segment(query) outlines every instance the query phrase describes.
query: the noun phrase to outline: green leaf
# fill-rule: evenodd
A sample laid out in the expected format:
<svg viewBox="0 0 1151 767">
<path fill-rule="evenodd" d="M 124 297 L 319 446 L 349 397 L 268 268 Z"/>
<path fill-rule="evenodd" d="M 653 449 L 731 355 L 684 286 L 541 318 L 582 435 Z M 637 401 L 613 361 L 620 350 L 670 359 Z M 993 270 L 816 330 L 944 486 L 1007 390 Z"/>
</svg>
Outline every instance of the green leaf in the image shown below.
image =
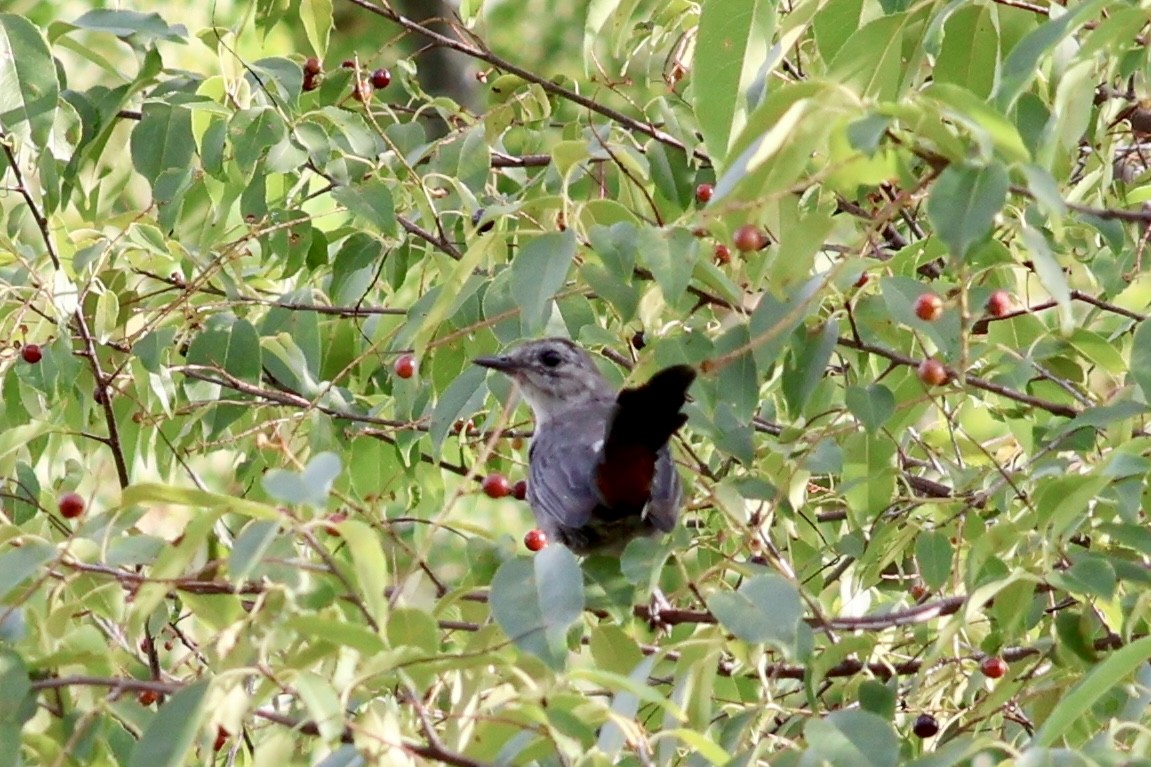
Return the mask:
<svg viewBox="0 0 1151 767">
<path fill-rule="evenodd" d="M 54 547 L 41 542 L 29 541 L 20 547 L 10 549 L 0 555 L 0 600 L 4 599 L 15 590 L 23 585 L 26 581 L 39 572 L 44 565 L 55 558 L 57 554 Z M 0 606 L 0 611 L 8 608 Z"/>
<path fill-rule="evenodd" d="M 698 240 L 686 229 L 678 227 L 667 229 L 644 228 L 639 231 L 637 244 L 640 262 L 650 270 L 666 301 L 674 306 L 681 299 L 690 283 L 692 272 L 698 256 Z"/>
<path fill-rule="evenodd" d="M 953 553 L 949 537 L 944 531 L 922 531 L 917 535 L 915 549 L 916 560 L 919 566 L 919 572 L 925 584 L 933 590 L 939 591 L 950 581 L 953 562 Z"/>
<path fill-rule="evenodd" d="M 276 522 L 264 520 L 255 520 L 244 527 L 233 543 L 229 559 L 228 574 L 235 583 L 244 582 L 261 563 L 262 557 L 276 539 L 282 534 L 281 525 Z"/>
<path fill-rule="evenodd" d="M 995 76 L 999 61 L 999 36 L 996 18 L 990 7 L 977 4 L 972 4 L 955 10 L 945 25 L 945 34 L 933 73 L 933 83 L 950 83 L 963 88 L 981 101 L 989 95 L 995 82 Z"/>
<path fill-rule="evenodd" d="M 28 669 L 22 657 L 12 648 L 0 648 L 0 724 L 9 725 L 22 725 L 28 717 L 28 698 L 31 693 L 31 682 Z M 11 608 L 5 607 L 5 611 Z"/>
<path fill-rule="evenodd" d="M 1151 654 L 1151 637 L 1143 637 L 1113 652 L 1093 668 L 1068 691 L 1060 696 L 1056 705 L 1033 738 L 1031 744 L 1039 746 L 1052 746 L 1083 717 L 1094 717 L 1093 706 L 1104 696 L 1110 693 L 1146 663 Z"/>
<path fill-rule="evenodd" d="M 997 108 L 1002 112 L 1008 111 L 1031 82 L 1042 69 L 1039 62 L 1078 26 L 1096 15 L 1101 8 L 1108 4 L 1109 0 L 1090 0 L 1077 5 L 1062 15 L 1047 21 L 1032 31 L 1013 47 L 1003 63 L 999 83 L 993 95 Z"/>
<path fill-rule="evenodd" d="M 626 735 L 618 721 L 634 721 L 639 709 L 640 696 L 625 687 L 614 694 L 611 707 L 612 718 L 602 727 L 596 745 L 597 749 L 613 759 L 627 743 Z M 641 660 L 631 671 L 628 678 L 634 685 L 645 686 L 649 675 L 657 659 L 654 654 Z"/>
<path fill-rule="evenodd" d="M 555 670 L 563 668 L 567 655 L 566 635 L 569 628 L 581 617 L 584 606 L 583 578 L 576 557 L 563 545 L 550 545 L 531 558 L 509 559 L 500 566 L 491 582 L 490 603 L 493 617 L 507 636 L 521 649 L 539 658 Z"/>
<path fill-rule="evenodd" d="M 801 327 L 798 332 L 801 336 L 796 343 L 792 345 L 792 352 L 782 378 L 782 390 L 791 412 L 798 415 L 802 412 L 815 389 L 824 378 L 829 361 L 837 343 L 839 332 L 838 321 L 828 320 L 818 331 L 818 336 Z"/>
<path fill-rule="evenodd" d="M 959 258 L 965 258 L 972 248 L 990 234 L 995 217 L 1001 210 L 1006 200 L 1009 180 L 1006 169 L 998 162 L 984 167 L 951 165 L 941 173 L 931 193 L 927 208 L 928 215 L 939 235 L 948 246 L 952 254 Z"/>
<path fill-rule="evenodd" d="M 339 698 L 330 681 L 314 673 L 302 672 L 294 679 L 294 686 L 306 708 L 311 719 L 317 726 L 320 736 L 330 741 L 338 739 L 344 730 L 344 711 Z"/>
<path fill-rule="evenodd" d="M 255 107 L 237 112 L 228 123 L 228 140 L 233 149 L 233 157 L 245 178 L 250 178 L 257 163 L 265 154 L 269 148 L 284 138 L 287 133 L 287 127 L 278 113 L 272 107 Z"/>
<path fill-rule="evenodd" d="M 327 52 L 330 35 L 333 25 L 333 8 L 331 0 L 300 0 L 300 18 L 303 23 L 306 36 L 313 51 L 321 61 Z"/>
<path fill-rule="evenodd" d="M 230 513 L 237 513 L 253 518 L 279 520 L 282 516 L 271 506 L 226 494 L 218 494 L 189 487 L 182 487 L 147 482 L 130 485 L 121 492 L 121 506 L 126 507 L 134 505 L 165 504 L 225 510 Z"/>
<path fill-rule="evenodd" d="M 824 61 L 832 61 L 842 46 L 861 25 L 862 18 L 863 0 L 829 0 L 814 17 L 813 22 L 814 35 L 820 54 Z"/>
<path fill-rule="evenodd" d="M 398 233 L 398 226 L 391 189 L 381 180 L 374 179 L 363 184 L 338 188 L 332 192 L 332 197 L 342 204 L 359 219 L 373 227 L 373 229 L 389 237 L 396 237 Z"/>
<path fill-rule="evenodd" d="M 899 763 L 899 742 L 889 722 L 868 711 L 836 711 L 823 718 L 811 718 L 803 729 L 813 761 L 821 761 L 834 767 L 893 767 Z"/>
<path fill-rule="evenodd" d="M 348 546 L 354 566 L 359 588 L 359 596 L 377 626 L 385 625 L 388 611 L 387 588 L 390 584 L 388 579 L 389 567 L 376 531 L 370 526 L 357 520 L 346 520 L 335 524 L 341 538 Z"/>
<path fill-rule="evenodd" d="M 550 314 L 549 308 L 555 295 L 563 286 L 575 256 L 575 233 L 568 230 L 563 232 L 548 233 L 532 239 L 516 254 L 511 267 L 511 288 L 516 301 L 520 308 L 525 335 L 535 335 L 542 331 Z"/>
<path fill-rule="evenodd" d="M 151 42 L 157 40 L 165 40 L 171 42 L 185 42 L 188 35 L 187 29 L 182 25 L 170 25 L 157 13 L 143 13 L 129 10 L 115 9 L 96 9 L 85 13 L 71 24 L 78 28 L 108 33 L 123 38 L 132 38 L 139 42 Z"/>
<path fill-rule="evenodd" d="M 332 452 L 321 452 L 311 459 L 302 472 L 298 473 L 285 470 L 271 470 L 263 477 L 263 485 L 266 492 L 275 499 L 288 504 L 308 504 L 318 508 L 326 505 L 335 478 L 339 476 L 342 466 L 339 456 Z"/>
<path fill-rule="evenodd" d="M 194 338 L 188 349 L 187 360 L 189 364 L 206 366 L 221 369 L 236 378 L 249 383 L 259 383 L 262 371 L 260 340 L 256 330 L 247 320 L 237 319 L 226 329 L 204 331 Z"/>
<path fill-rule="evenodd" d="M 22 15 L 3 13 L 0 17 L 0 129 L 37 148 L 45 147 L 49 142 L 56 116 L 60 92 L 56 67 L 46 40 L 40 30 Z"/>
<path fill-rule="evenodd" d="M 692 90 L 693 106 L 709 155 L 719 168 L 723 168 L 733 139 L 746 123 L 748 113 L 767 88 L 769 49 L 776 26 L 775 3 L 764 0 L 706 0 L 702 5 L 695 49 L 694 67 L 697 72 L 707 72 L 706 80 L 700 80 Z"/>
<path fill-rule="evenodd" d="M 847 501 L 849 517 L 859 526 L 866 527 L 890 505 L 895 488 L 894 463 L 896 455 L 896 448 L 885 434 L 851 434 L 843 442 L 844 465 L 843 472 L 843 490 Z"/>
<path fill-rule="evenodd" d="M 1136 327 L 1132 340 L 1130 354 L 1130 375 L 1143 394 L 1144 401 L 1151 402 L 1151 320 L 1143 320 Z"/>
<path fill-rule="evenodd" d="M 903 38 L 909 19 L 908 14 L 892 14 L 873 20 L 857 30 L 838 51 L 828 66 L 827 76 L 832 81 L 853 89 L 860 96 L 886 101 L 895 99 L 899 93 L 902 74 Z"/>
<path fill-rule="evenodd" d="M 196 144 L 192 131 L 192 113 L 185 107 L 155 100 L 145 102 L 140 120 L 132 130 L 131 139 L 131 157 L 135 169 L 148 180 L 155 191 L 167 171 L 181 177 L 191 176 Z"/>
<path fill-rule="evenodd" d="M 874 433 L 885 424 L 895 411 L 895 398 L 891 390 L 882 384 L 875 383 L 866 387 L 852 386 L 847 389 L 845 395 L 845 402 L 850 412 L 864 427 L 868 433 Z"/>
<path fill-rule="evenodd" d="M 474 365 L 469 365 L 455 377 L 439 397 L 432 414 L 429 431 L 434 451 L 438 454 L 444 441 L 456 420 L 479 410 L 483 402 L 486 390 L 482 384 L 486 376 L 486 370 Z"/>
<path fill-rule="evenodd" d="M 775 574 L 762 574 L 745 581 L 736 592 L 720 591 L 707 598 L 708 608 L 725 628 L 743 641 L 756 644 L 767 643 L 791 658 L 796 657 L 798 630 L 803 614 L 802 604 L 798 592 L 792 583 Z"/>
<path fill-rule="evenodd" d="M 167 699 L 144 730 L 142 735 L 132 752 L 128 767 L 177 767 L 184 764 L 202 724 L 201 720 L 206 708 L 206 694 L 209 688 L 209 681 L 205 679 L 194 682 Z"/>
</svg>

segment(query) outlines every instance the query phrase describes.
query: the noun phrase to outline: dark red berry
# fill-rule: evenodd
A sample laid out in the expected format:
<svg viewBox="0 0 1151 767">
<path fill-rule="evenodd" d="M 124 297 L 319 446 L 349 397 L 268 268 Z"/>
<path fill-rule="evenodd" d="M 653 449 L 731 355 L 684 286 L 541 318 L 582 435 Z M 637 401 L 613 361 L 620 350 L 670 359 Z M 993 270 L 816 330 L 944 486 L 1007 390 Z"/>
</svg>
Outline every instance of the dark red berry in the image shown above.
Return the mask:
<svg viewBox="0 0 1151 767">
<path fill-rule="evenodd" d="M 319 80 L 318 76 L 307 74 L 305 73 L 302 84 L 302 90 L 305 92 L 309 92 L 314 90 L 319 87 Z"/>
<path fill-rule="evenodd" d="M 643 330 L 637 332 L 631 337 L 631 346 L 638 351 L 646 347 L 646 338 Z"/>
<path fill-rule="evenodd" d="M 42 351 L 40 346 L 36 344 L 28 344 L 22 347 L 21 353 L 22 359 L 26 362 L 32 364 L 38 363 L 42 358 Z"/>
<path fill-rule="evenodd" d="M 742 252 L 749 252 L 761 250 L 767 245 L 768 241 L 766 234 L 761 228 L 753 224 L 747 224 L 740 227 L 735 233 L 733 240 L 736 249 Z"/>
<path fill-rule="evenodd" d="M 932 737 L 938 733 L 939 727 L 937 720 L 932 715 L 924 713 L 919 715 L 916 719 L 913 725 L 913 732 L 917 737 L 924 738 Z"/>
<path fill-rule="evenodd" d="M 149 706 L 156 702 L 159 696 L 156 692 L 149 690 L 144 690 L 139 692 L 137 698 L 139 704 L 143 706 Z"/>
<path fill-rule="evenodd" d="M 60 514 L 64 517 L 69 519 L 79 517 L 84 513 L 85 507 L 85 501 L 80 495 L 74 492 L 68 492 L 58 498 L 58 509 Z"/>
<path fill-rule="evenodd" d="M 714 188 L 713 184 L 703 183 L 697 186 L 695 190 L 695 199 L 701 204 L 706 204 L 713 196 L 714 192 Z"/>
<path fill-rule="evenodd" d="M 725 265 L 731 262 L 731 251 L 724 243 L 717 243 L 714 248 L 714 260 L 717 265 Z"/>
<path fill-rule="evenodd" d="M 508 496 L 511 492 L 511 486 L 506 477 L 499 473 L 494 472 L 487 475 L 483 480 L 481 485 L 483 492 L 491 498 L 496 499 L 502 498 Z"/>
<path fill-rule="evenodd" d="M 218 727 L 215 741 L 213 746 L 213 750 L 218 752 L 225 746 L 230 734 L 223 727 Z"/>
<path fill-rule="evenodd" d="M 305 75 L 314 77 L 319 74 L 322 70 L 319 60 L 315 57 L 309 57 L 305 62 L 303 66 L 303 71 Z"/>
<path fill-rule="evenodd" d="M 410 379 L 416 373 L 416 366 L 414 357 L 408 354 L 404 354 L 397 358 L 393 366 L 394 372 L 398 377 L 405 379 Z"/>
<path fill-rule="evenodd" d="M 538 529 L 532 529 L 524 536 L 524 544 L 527 549 L 533 552 L 538 552 L 547 546 L 547 538 L 545 533 Z"/>
<path fill-rule="evenodd" d="M 943 301 L 937 294 L 930 292 L 919 295 L 915 302 L 914 307 L 915 314 L 921 319 L 927 321 L 935 321 L 942 315 L 943 309 Z"/>
<path fill-rule="evenodd" d="M 527 487 L 527 482 L 524 480 L 519 480 L 512 486 L 511 495 L 517 500 L 522 501 L 526 499 Z"/>
<path fill-rule="evenodd" d="M 858 278 L 854 284 L 855 288 L 861 288 L 865 286 L 869 281 L 869 276 L 867 272 L 863 272 Z"/>
<path fill-rule="evenodd" d="M 389 70 L 385 68 L 381 68 L 374 71 L 371 76 L 371 84 L 377 89 L 384 89 L 391 83 L 391 76 Z"/>
<path fill-rule="evenodd" d="M 356 62 L 352 59 L 346 59 L 341 62 L 341 68 L 352 69 L 356 68 Z"/>
<path fill-rule="evenodd" d="M 988 656 L 983 659 L 980 665 L 982 673 L 989 678 L 994 679 L 1000 678 L 1006 674 L 1008 670 L 1008 665 L 1005 660 L 997 656 Z"/>
</svg>

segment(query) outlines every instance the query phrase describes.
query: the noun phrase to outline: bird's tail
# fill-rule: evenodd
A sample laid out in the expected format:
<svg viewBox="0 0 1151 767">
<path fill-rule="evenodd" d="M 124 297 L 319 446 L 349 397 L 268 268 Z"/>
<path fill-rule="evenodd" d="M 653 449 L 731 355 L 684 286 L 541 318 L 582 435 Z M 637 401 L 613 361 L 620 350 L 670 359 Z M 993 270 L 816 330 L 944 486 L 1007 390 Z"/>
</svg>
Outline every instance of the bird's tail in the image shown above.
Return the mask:
<svg viewBox="0 0 1151 767">
<path fill-rule="evenodd" d="M 616 407 L 607 429 L 596 475 L 597 486 L 605 506 L 617 510 L 642 509 L 650 497 L 656 464 L 661 450 L 687 419 L 681 410 L 686 400 L 686 394 L 697 373 L 691 366 L 678 365 L 662 369 L 643 385 L 622 390 L 618 395 Z"/>
</svg>

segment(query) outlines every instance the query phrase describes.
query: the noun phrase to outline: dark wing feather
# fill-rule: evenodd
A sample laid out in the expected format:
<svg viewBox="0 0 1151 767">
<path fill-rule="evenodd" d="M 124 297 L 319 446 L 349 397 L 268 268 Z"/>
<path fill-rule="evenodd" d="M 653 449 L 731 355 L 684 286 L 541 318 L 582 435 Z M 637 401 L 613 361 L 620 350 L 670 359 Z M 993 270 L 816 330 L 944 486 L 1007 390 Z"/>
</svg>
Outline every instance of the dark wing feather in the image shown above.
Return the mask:
<svg viewBox="0 0 1151 767">
<path fill-rule="evenodd" d="M 638 387 L 625 389 L 620 392 L 604 440 L 602 455 L 596 471 L 596 485 L 604 505 L 612 516 L 617 517 L 642 510 L 649 500 L 673 500 L 679 484 L 665 446 L 673 434 L 687 419 L 680 411 L 686 400 L 686 393 L 695 377 L 695 370 L 685 364 L 662 369 L 646 383 Z"/>
</svg>

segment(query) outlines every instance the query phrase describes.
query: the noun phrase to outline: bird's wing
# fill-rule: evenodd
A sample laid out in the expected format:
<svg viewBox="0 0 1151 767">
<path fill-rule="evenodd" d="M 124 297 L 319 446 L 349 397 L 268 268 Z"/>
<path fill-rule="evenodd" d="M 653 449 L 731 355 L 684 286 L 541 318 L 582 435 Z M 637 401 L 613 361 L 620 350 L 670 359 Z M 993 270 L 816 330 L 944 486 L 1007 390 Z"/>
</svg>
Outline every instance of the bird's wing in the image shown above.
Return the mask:
<svg viewBox="0 0 1151 767">
<path fill-rule="evenodd" d="M 588 524 L 600 500 L 596 490 L 593 475 L 602 445 L 607 413 L 606 408 L 591 408 L 581 417 L 555 417 L 536 433 L 530 448 L 528 499 L 540 527 L 554 534 L 559 527 L 580 528 Z"/>
<path fill-rule="evenodd" d="M 660 452 L 655 468 L 651 491 L 651 496 L 645 511 L 648 518 L 657 529 L 663 532 L 670 532 L 675 526 L 683 501 L 681 480 L 668 449 L 664 447 Z"/>
</svg>

